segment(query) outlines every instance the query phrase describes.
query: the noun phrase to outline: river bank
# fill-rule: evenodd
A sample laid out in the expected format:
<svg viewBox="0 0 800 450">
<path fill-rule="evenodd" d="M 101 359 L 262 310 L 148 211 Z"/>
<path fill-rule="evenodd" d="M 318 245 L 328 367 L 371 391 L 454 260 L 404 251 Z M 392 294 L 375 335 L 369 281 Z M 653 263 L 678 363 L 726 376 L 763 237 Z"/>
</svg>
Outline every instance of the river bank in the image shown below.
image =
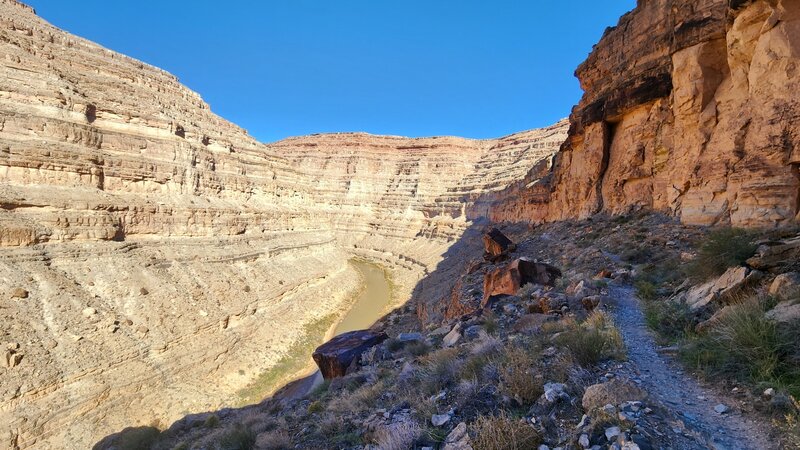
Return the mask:
<svg viewBox="0 0 800 450">
<path fill-rule="evenodd" d="M 369 327 L 389 311 L 393 305 L 393 286 L 389 272 L 380 265 L 360 259 L 352 259 L 347 262 L 358 271 L 361 287 L 353 297 L 352 301 L 345 302 L 347 310 L 339 314 L 332 314 L 304 326 L 304 337 L 290 347 L 286 355 L 271 368 L 260 375 L 256 381 L 238 393 L 238 402 L 241 406 L 259 402 L 264 398 L 274 394 L 284 398 L 302 395 L 322 382 L 322 378 L 311 358 L 311 354 L 317 346 L 340 334 Z"/>
</svg>

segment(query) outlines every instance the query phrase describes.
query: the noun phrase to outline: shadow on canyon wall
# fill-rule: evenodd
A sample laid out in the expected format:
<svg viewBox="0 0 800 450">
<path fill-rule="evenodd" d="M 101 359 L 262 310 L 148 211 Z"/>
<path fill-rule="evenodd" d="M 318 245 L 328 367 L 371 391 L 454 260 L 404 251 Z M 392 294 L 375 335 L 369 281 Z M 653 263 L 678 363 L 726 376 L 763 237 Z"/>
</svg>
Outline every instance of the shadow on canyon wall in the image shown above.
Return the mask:
<svg viewBox="0 0 800 450">
<path fill-rule="evenodd" d="M 482 259 L 483 249 L 482 236 L 491 223 L 485 216 L 485 205 L 466 211 L 467 215 L 472 218 L 471 224 L 458 239 L 454 240 L 445 253 L 442 260 L 433 271 L 417 282 L 408 301 L 376 320 L 373 326 L 388 323 L 387 317 L 411 304 L 416 307 L 416 327 L 421 330 L 428 324 L 442 322 L 446 314 L 450 317 L 456 317 L 468 311 L 471 307 L 478 308 L 481 298 L 478 292 L 474 298 L 452 300 L 452 291 L 471 263 L 477 259 Z M 127 443 L 153 442 L 179 435 L 195 424 L 205 422 L 210 416 L 215 416 L 221 420 L 231 417 L 247 414 L 248 410 L 270 406 L 277 408 L 282 403 L 302 400 L 312 389 L 315 375 L 313 374 L 288 383 L 280 388 L 270 397 L 257 404 L 236 408 L 225 408 L 218 410 L 190 414 L 178 420 L 162 431 L 152 426 L 129 427 L 105 437 L 93 446 L 93 450 L 106 450 L 126 448 L 148 448 L 148 444 L 142 447 L 126 447 Z M 392 337 L 399 332 L 416 331 L 411 329 L 396 330 L 388 329 L 387 333 Z M 528 225 L 519 224 L 511 227 L 516 228 L 528 227 Z M 479 199 L 474 204 L 482 204 Z"/>
</svg>

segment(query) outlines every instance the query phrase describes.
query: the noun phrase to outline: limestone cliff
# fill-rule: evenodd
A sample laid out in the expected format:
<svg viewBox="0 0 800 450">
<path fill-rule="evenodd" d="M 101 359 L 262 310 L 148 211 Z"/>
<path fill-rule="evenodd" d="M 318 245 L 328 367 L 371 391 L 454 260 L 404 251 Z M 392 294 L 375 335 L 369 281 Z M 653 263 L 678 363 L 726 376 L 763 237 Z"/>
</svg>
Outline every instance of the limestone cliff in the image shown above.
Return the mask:
<svg viewBox="0 0 800 450">
<path fill-rule="evenodd" d="M 800 120 L 799 80 L 797 73 L 800 54 L 800 3 L 790 0 L 640 0 L 635 10 L 622 17 L 617 27 L 608 30 L 576 73 L 586 94 L 572 112 L 569 135 L 545 181 L 537 181 L 542 174 L 535 172 L 500 196 L 505 200 L 492 208 L 492 218 L 498 221 L 549 221 L 587 217 L 599 212 L 621 213 L 635 208 L 651 209 L 675 214 L 688 224 L 732 224 L 738 226 L 770 226 L 796 221 L 800 212 L 800 137 L 797 133 Z"/>
<path fill-rule="evenodd" d="M 243 130 L 213 114 L 201 98 L 168 73 L 63 32 L 38 18 L 31 9 L 14 0 L 0 0 L 0 321 L 3 350 L 13 347 L 13 357 L 0 367 L 0 448 L 88 448 L 102 436 L 127 426 L 167 424 L 189 412 L 211 411 L 237 402 L 236 394 L 276 362 L 290 345 L 305 338 L 304 327 L 340 313 L 359 286 L 358 274 L 346 261 L 356 255 L 382 263 L 391 271 L 397 301 L 407 301 L 418 281 L 441 262 L 449 247 L 491 206 L 483 194 L 502 190 L 559 147 L 566 135 L 566 123 L 495 140 L 476 141 L 454 138 L 407 139 L 354 133 L 308 136 L 266 145 L 256 142 Z"/>
</svg>

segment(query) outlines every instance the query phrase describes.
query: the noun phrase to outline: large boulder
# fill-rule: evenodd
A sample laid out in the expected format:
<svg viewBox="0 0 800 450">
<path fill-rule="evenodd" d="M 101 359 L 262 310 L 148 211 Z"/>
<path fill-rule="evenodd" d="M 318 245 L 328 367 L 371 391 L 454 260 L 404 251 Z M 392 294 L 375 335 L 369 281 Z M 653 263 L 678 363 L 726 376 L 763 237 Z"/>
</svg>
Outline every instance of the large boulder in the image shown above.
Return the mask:
<svg viewBox="0 0 800 450">
<path fill-rule="evenodd" d="M 326 343 L 318 347 L 312 356 L 319 368 L 325 380 L 344 376 L 353 362 L 357 360 L 364 352 L 388 339 L 388 336 L 382 332 L 375 332 L 367 330 L 361 330 L 345 333 L 337 336 Z"/>
<path fill-rule="evenodd" d="M 562 274 L 560 270 L 548 264 L 530 261 L 524 258 L 520 258 L 503 267 L 497 269 L 485 275 L 484 282 L 484 295 L 481 306 L 486 307 L 493 296 L 504 295 L 515 295 L 521 287 L 529 283 L 553 286 L 555 282 Z"/>
<path fill-rule="evenodd" d="M 597 408 L 601 408 L 607 404 L 618 405 L 630 401 L 643 401 L 648 397 L 647 393 L 631 381 L 624 379 L 615 379 L 608 382 L 593 385 L 588 387 L 585 392 L 582 401 L 582 405 L 587 412 Z"/>
<path fill-rule="evenodd" d="M 516 245 L 506 236 L 501 231 L 496 228 L 491 228 L 483 237 L 485 251 L 484 256 L 488 261 L 496 261 L 503 258 L 516 249 Z"/>
<path fill-rule="evenodd" d="M 769 294 L 781 300 L 785 300 L 800 297 L 800 273 L 796 272 L 792 272 L 779 275 L 776 277 L 770 286 L 769 290 Z"/>
<path fill-rule="evenodd" d="M 692 310 L 698 310 L 708 305 L 714 301 L 726 302 L 742 291 L 742 289 L 763 278 L 763 273 L 757 270 L 752 270 L 743 266 L 738 267 L 731 267 L 722 275 L 718 278 L 692 288 L 685 295 L 684 300 Z"/>
</svg>

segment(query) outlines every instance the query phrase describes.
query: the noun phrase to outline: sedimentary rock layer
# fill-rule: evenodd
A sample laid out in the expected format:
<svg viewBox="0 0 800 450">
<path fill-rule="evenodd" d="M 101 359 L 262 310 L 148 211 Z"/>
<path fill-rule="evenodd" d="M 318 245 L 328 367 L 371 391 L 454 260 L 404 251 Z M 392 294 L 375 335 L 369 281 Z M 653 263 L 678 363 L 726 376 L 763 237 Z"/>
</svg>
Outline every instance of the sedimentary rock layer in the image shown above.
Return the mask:
<svg viewBox="0 0 800 450">
<path fill-rule="evenodd" d="M 504 200 L 493 207 L 491 216 L 497 221 L 548 221 L 587 217 L 599 212 L 620 213 L 641 207 L 675 214 L 688 224 L 731 224 L 739 226 L 768 226 L 796 221 L 800 212 L 800 139 L 797 132 L 800 121 L 800 83 L 797 72 L 800 61 L 800 3 L 792 0 L 651 0 L 638 2 L 637 9 L 622 17 L 617 27 L 609 29 L 576 73 L 586 94 L 572 113 L 569 136 L 546 179 L 540 182 L 542 167 L 503 194 L 492 194 Z"/>
<path fill-rule="evenodd" d="M 453 243 L 495 202 L 487 193 L 500 192 L 559 147 L 566 135 L 566 123 L 497 140 L 474 141 L 456 138 L 407 139 L 354 133 L 301 137 L 263 146 L 243 130 L 213 114 L 199 96 L 181 85 L 174 76 L 54 28 L 15 0 L 0 0 L 0 320 L 2 343 L 14 346 L 12 362 L 0 367 L 0 448 L 87 448 L 107 434 L 127 426 L 168 424 L 187 413 L 214 410 L 237 402 L 236 391 L 247 386 L 304 335 L 304 326 L 340 313 L 359 286 L 358 275 L 346 262 L 355 255 L 385 264 L 393 277 L 397 302 L 425 294 L 433 303 L 440 288 L 414 289 L 419 279 L 435 269 Z M 12 294 L 26 290 L 26 299 Z"/>
</svg>

